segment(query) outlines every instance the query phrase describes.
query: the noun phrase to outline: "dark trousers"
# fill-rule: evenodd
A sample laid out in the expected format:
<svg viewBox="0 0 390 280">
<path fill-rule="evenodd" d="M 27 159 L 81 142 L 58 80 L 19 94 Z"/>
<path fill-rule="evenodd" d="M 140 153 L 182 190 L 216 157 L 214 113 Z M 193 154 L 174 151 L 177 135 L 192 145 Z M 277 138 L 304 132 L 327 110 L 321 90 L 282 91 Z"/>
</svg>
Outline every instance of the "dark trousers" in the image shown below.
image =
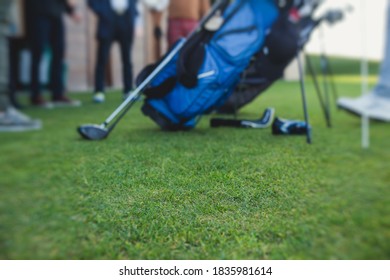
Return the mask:
<svg viewBox="0 0 390 280">
<path fill-rule="evenodd" d="M 62 17 L 36 16 L 33 21 L 31 21 L 32 26 L 30 27 L 31 33 L 29 38 L 32 56 L 31 73 L 31 86 L 32 98 L 35 98 L 39 96 L 41 87 L 39 77 L 39 72 L 40 64 L 45 48 L 49 47 L 51 51 L 50 76 L 50 88 L 52 92 L 52 98 L 54 99 L 62 97 L 64 93 L 63 71 L 65 48 L 65 29 Z"/>
<path fill-rule="evenodd" d="M 124 93 L 128 93 L 132 89 L 133 83 L 133 73 L 131 53 L 133 41 L 133 35 L 134 31 L 129 32 L 128 30 L 124 31 L 118 25 L 115 31 L 110 38 L 98 38 L 97 62 L 95 70 L 95 92 L 104 92 L 105 86 L 105 72 L 112 44 L 116 41 L 119 43 L 122 62 L 122 75 L 124 86 Z"/>
<path fill-rule="evenodd" d="M 19 56 L 21 51 L 28 48 L 28 44 L 24 38 L 9 38 L 8 42 L 9 44 L 9 99 L 12 105 L 17 108 L 21 108 L 22 107 L 17 99 L 17 90 L 21 87 L 19 79 L 20 67 L 20 60 Z"/>
</svg>

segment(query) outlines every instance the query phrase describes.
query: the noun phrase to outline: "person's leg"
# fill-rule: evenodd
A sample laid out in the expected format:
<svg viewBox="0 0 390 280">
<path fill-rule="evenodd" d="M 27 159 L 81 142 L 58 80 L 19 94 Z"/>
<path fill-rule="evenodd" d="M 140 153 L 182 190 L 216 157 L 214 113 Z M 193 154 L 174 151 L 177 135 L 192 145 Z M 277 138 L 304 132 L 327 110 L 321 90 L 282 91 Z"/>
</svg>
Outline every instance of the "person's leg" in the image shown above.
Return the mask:
<svg viewBox="0 0 390 280">
<path fill-rule="evenodd" d="M 41 122 L 38 120 L 33 120 L 28 117 L 12 107 L 9 101 L 7 93 L 8 91 L 8 74 L 9 70 L 8 51 L 8 43 L 5 35 L 5 31 L 7 27 L 5 23 L 0 20 L 0 132 L 23 131 L 37 129 L 41 128 Z M 0 19 L 4 18 L 7 10 L 8 12 L 10 2 L 0 2 Z"/>
<path fill-rule="evenodd" d="M 161 57 L 162 55 L 162 51 L 161 40 L 163 37 L 163 33 L 161 23 L 162 25 L 163 12 L 161 11 L 152 10 L 150 11 L 153 27 L 153 44 L 152 42 L 153 47 L 154 61 L 158 61 Z"/>
<path fill-rule="evenodd" d="M 63 19 L 61 18 L 52 18 L 51 20 L 50 41 L 50 45 L 52 56 L 50 71 L 50 84 L 52 92 L 52 97 L 53 101 L 61 98 L 64 94 L 64 80 L 63 82 L 64 74 L 64 66 L 65 44 L 65 33 Z"/>
<path fill-rule="evenodd" d="M 94 99 L 93 97 L 94 102 L 99 103 L 104 102 L 105 80 L 105 72 L 107 64 L 112 43 L 112 39 L 98 39 L 97 54 L 95 70 L 95 92 Z"/>
<path fill-rule="evenodd" d="M 96 58 L 95 77 L 95 92 L 104 92 L 105 88 L 105 72 L 109 56 L 109 54 L 111 46 L 111 41 L 104 39 L 98 39 L 97 54 Z"/>
<path fill-rule="evenodd" d="M 72 100 L 65 96 L 64 79 L 64 68 L 65 46 L 65 28 L 64 23 L 62 17 L 57 18 L 51 18 L 50 43 L 52 53 L 52 57 L 50 71 L 50 84 L 51 88 L 53 105 L 57 107 L 69 106 L 74 107 L 80 106 L 81 102 L 77 100 Z"/>
<path fill-rule="evenodd" d="M 132 89 L 133 85 L 133 77 L 132 54 L 132 50 L 134 31 L 131 27 L 130 32 L 119 31 L 118 40 L 120 48 L 122 61 L 122 75 L 124 87 L 124 93 L 125 95 L 129 93 Z"/>
<path fill-rule="evenodd" d="M 30 75 L 31 101 L 32 105 L 47 107 L 51 105 L 44 101 L 41 95 L 40 72 L 40 65 L 44 49 L 49 42 L 50 24 L 49 19 L 43 16 L 36 16 L 33 21 L 30 22 L 31 26 L 31 33 L 29 42 L 31 54 L 32 61 L 31 62 Z"/>
<path fill-rule="evenodd" d="M 7 80 L 8 82 L 8 48 L 6 39 L 5 35 L 6 25 L 0 22 L 0 56 L 1 54 L 0 63 L 0 112 L 4 112 L 9 106 L 8 91 Z"/>
<path fill-rule="evenodd" d="M 18 76 L 19 70 L 18 59 L 19 61 L 18 56 L 23 47 L 23 45 L 22 40 L 21 40 L 17 38 L 9 38 L 8 42 L 9 44 L 9 97 L 10 103 L 16 108 L 22 108 L 21 104 L 19 103 L 16 94 L 17 90 Z"/>
</svg>

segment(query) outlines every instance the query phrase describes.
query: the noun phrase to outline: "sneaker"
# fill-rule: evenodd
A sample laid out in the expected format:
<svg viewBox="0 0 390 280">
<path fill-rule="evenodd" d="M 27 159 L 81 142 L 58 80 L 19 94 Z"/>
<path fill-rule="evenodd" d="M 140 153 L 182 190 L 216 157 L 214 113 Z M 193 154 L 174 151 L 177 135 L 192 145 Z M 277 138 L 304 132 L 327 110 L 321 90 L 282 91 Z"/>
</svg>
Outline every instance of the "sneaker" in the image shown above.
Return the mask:
<svg viewBox="0 0 390 280">
<path fill-rule="evenodd" d="M 53 108 L 53 104 L 50 102 L 45 101 L 41 96 L 31 97 L 31 105 L 35 107 L 43 108 L 47 109 L 51 109 Z"/>
<path fill-rule="evenodd" d="M 102 92 L 98 92 L 94 94 L 93 97 L 93 102 L 96 103 L 104 103 L 105 101 L 105 94 Z"/>
<path fill-rule="evenodd" d="M 390 122 L 390 98 L 382 97 L 373 93 L 372 93 L 356 98 L 340 98 L 337 102 L 338 107 L 348 112 L 358 116 L 366 116 L 372 119 L 381 121 Z"/>
<path fill-rule="evenodd" d="M 5 112 L 1 113 L 0 114 L 0 132 L 19 132 L 24 131 L 37 130 L 42 128 L 42 124 L 40 120 L 35 120 L 25 115 L 19 111 L 11 107 L 12 108 L 8 108 Z"/>
<path fill-rule="evenodd" d="M 60 108 L 61 107 L 80 107 L 81 105 L 81 101 L 77 100 L 73 100 L 65 96 L 61 96 L 53 99 L 53 103 L 54 107 Z"/>
</svg>

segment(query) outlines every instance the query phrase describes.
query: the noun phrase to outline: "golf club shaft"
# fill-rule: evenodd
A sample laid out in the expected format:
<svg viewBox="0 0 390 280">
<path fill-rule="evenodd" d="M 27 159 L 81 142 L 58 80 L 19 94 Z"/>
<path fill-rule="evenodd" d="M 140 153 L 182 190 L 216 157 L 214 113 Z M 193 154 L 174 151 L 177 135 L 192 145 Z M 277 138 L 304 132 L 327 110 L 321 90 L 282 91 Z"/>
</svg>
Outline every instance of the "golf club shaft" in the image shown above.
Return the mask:
<svg viewBox="0 0 390 280">
<path fill-rule="evenodd" d="M 320 48 L 321 48 L 320 63 L 321 72 L 322 74 L 323 86 L 325 101 L 325 107 L 330 121 L 331 119 L 331 109 L 329 87 L 329 83 L 328 62 L 326 53 L 326 49 L 324 31 L 323 26 L 320 26 L 319 34 Z"/>
<path fill-rule="evenodd" d="M 129 102 L 128 104 L 120 114 L 110 126 L 108 129 L 109 134 L 113 129 L 114 129 L 121 119 L 125 116 L 132 106 L 133 104 L 137 99 L 137 97 L 134 97 L 133 102 Z"/>
<path fill-rule="evenodd" d="M 322 92 L 320 88 L 316 73 L 313 66 L 311 59 L 308 55 L 304 56 L 306 57 L 307 65 L 311 76 L 313 80 L 314 84 L 317 94 L 319 101 L 325 117 L 326 122 L 328 127 L 331 127 L 331 122 L 330 117 L 323 98 Z"/>
<path fill-rule="evenodd" d="M 329 127 L 332 127 L 331 118 L 332 120 L 331 111 L 331 106 L 329 88 L 329 79 L 328 66 L 327 64 L 328 62 L 326 58 L 325 53 L 322 53 L 320 58 L 321 62 L 320 61 L 322 74 L 323 85 L 325 100 L 325 107 L 329 123 L 328 122 Z"/>
<path fill-rule="evenodd" d="M 138 99 L 141 95 L 143 90 L 168 64 L 179 52 L 183 47 L 186 42 L 197 33 L 203 29 L 204 24 L 208 22 L 212 16 L 226 4 L 230 1 L 227 0 L 221 0 L 216 4 L 214 5 L 212 9 L 208 14 L 208 15 L 204 17 L 197 27 L 185 40 L 181 40 L 168 55 L 149 76 L 135 89 L 117 109 L 107 118 L 103 124 L 104 127 L 107 127 L 126 107 L 131 106 L 134 102 L 134 100 Z M 121 117 L 124 115 L 122 113 Z"/>
</svg>

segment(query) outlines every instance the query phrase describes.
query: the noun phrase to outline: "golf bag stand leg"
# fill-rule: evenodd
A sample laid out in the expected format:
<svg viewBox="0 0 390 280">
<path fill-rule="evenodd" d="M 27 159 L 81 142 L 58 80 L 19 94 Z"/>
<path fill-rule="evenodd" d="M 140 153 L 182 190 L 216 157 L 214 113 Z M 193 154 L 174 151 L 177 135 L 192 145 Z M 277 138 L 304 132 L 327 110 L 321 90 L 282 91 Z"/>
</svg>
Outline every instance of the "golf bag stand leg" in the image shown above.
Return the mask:
<svg viewBox="0 0 390 280">
<path fill-rule="evenodd" d="M 308 108 L 307 104 L 307 100 L 305 84 L 304 75 L 303 64 L 299 51 L 298 51 L 296 55 L 296 56 L 298 63 L 299 73 L 300 79 L 300 83 L 302 98 L 304 115 L 305 119 L 306 127 L 306 133 L 307 143 L 310 144 L 312 143 L 312 139 L 311 128 L 309 118 Z"/>
<path fill-rule="evenodd" d="M 329 115 L 329 111 L 326 107 L 326 106 L 321 89 L 320 88 L 316 73 L 314 69 L 313 64 L 309 55 L 305 54 L 304 57 L 305 57 L 307 66 L 313 81 L 316 91 L 320 104 L 321 107 L 323 111 L 327 126 L 330 128 L 332 127 L 331 116 Z"/>
<path fill-rule="evenodd" d="M 331 118 L 330 99 L 329 86 L 329 82 L 328 77 L 329 79 L 328 66 L 328 62 L 326 57 L 325 52 L 323 52 L 320 57 L 320 62 L 323 79 L 323 85 L 325 96 L 325 102 L 328 116 Z"/>
</svg>

